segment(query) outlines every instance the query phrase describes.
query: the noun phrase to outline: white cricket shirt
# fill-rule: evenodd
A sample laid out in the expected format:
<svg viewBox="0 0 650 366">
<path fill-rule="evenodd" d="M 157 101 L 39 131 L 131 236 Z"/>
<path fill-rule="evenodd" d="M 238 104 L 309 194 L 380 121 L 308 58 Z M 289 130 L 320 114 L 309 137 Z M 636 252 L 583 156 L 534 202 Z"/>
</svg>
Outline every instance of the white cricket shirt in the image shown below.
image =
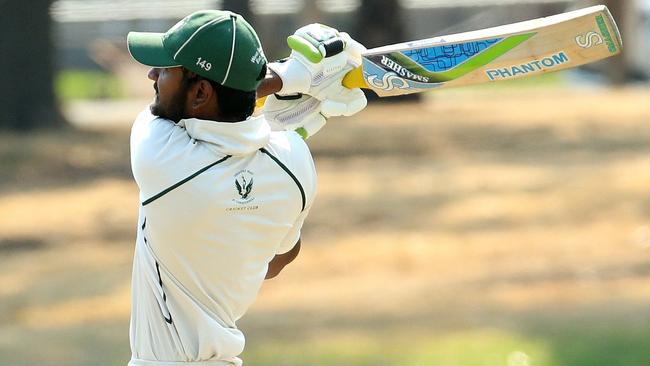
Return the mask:
<svg viewBox="0 0 650 366">
<path fill-rule="evenodd" d="M 264 279 L 268 264 L 276 254 L 282 254 L 293 248 L 300 236 L 300 229 L 314 199 L 316 188 L 316 173 L 310 152 L 301 137 L 293 132 L 273 132 L 262 116 L 235 123 L 188 119 L 175 124 L 169 120 L 153 116 L 147 109 L 138 116 L 132 128 L 131 141 L 131 159 L 133 174 L 140 190 L 140 210 L 132 279 L 132 310 L 130 334 L 132 358 L 128 366 L 164 366 L 189 364 L 199 366 L 242 365 L 238 356 L 244 349 L 244 336 L 235 324 L 253 302 Z"/>
</svg>

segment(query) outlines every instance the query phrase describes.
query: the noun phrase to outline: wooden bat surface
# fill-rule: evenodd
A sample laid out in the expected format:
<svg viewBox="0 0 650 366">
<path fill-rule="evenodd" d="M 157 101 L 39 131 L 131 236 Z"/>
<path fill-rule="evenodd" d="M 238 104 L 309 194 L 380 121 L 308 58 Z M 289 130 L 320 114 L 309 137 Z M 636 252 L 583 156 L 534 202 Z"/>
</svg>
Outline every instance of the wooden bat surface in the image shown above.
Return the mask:
<svg viewBox="0 0 650 366">
<path fill-rule="evenodd" d="M 575 67 L 616 55 L 621 52 L 622 42 L 617 26 L 608 9 L 603 4 L 553 16 L 491 28 L 370 49 L 362 55 L 363 65 L 344 76 L 343 85 L 350 88 L 359 87 L 374 90 L 380 97 L 421 92 L 436 89 L 515 79 Z"/>
</svg>

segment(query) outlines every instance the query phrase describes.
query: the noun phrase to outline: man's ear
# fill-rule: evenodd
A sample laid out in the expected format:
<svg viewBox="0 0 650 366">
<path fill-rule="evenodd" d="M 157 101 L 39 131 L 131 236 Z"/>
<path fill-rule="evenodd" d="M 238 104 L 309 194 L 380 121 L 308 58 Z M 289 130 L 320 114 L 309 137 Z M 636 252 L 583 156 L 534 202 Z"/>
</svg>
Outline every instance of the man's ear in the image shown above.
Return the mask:
<svg viewBox="0 0 650 366">
<path fill-rule="evenodd" d="M 192 101 L 191 102 L 191 108 L 195 110 L 200 110 L 210 106 L 213 102 L 213 98 L 215 98 L 215 91 L 207 80 L 202 79 L 195 83 L 194 84 L 191 90 Z"/>
</svg>

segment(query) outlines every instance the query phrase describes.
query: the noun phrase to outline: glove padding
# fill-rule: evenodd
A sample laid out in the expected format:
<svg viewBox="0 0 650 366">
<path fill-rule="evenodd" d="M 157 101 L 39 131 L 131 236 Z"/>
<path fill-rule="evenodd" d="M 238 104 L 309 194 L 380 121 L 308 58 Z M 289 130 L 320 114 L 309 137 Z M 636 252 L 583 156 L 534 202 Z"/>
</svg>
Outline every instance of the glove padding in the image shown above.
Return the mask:
<svg viewBox="0 0 650 366">
<path fill-rule="evenodd" d="M 347 97 L 351 96 L 341 91 L 346 89 L 341 83 L 344 76 L 351 70 L 361 65 L 361 54 L 366 48 L 344 32 L 339 32 L 335 29 L 321 24 L 315 23 L 300 28 L 288 39 L 288 43 L 292 50 L 290 55 L 284 62 L 270 63 L 269 68 L 278 74 L 282 80 L 283 86 L 278 95 L 285 95 L 301 93 L 310 95 L 320 100 L 332 99 L 340 103 L 348 104 Z M 361 93 L 355 93 L 352 101 L 358 105 Z"/>
<path fill-rule="evenodd" d="M 326 124 L 327 118 L 334 116 L 348 116 L 357 112 L 364 107 L 359 108 L 360 102 L 348 104 L 337 102 L 329 99 L 321 102 L 317 99 L 304 94 L 289 96 L 270 95 L 266 99 L 263 110 L 263 114 L 273 130 L 293 130 L 297 132 L 305 139 L 314 135 Z M 355 94 L 355 90 L 346 89 L 347 93 Z"/>
<path fill-rule="evenodd" d="M 316 133 L 326 124 L 326 117 L 321 112 L 322 105 L 320 101 L 307 95 L 300 94 L 295 96 L 285 97 L 277 95 L 269 95 L 266 99 L 263 109 L 263 113 L 272 130 L 277 131 L 285 130 L 289 131 L 294 130 L 300 134 L 305 140 Z"/>
</svg>

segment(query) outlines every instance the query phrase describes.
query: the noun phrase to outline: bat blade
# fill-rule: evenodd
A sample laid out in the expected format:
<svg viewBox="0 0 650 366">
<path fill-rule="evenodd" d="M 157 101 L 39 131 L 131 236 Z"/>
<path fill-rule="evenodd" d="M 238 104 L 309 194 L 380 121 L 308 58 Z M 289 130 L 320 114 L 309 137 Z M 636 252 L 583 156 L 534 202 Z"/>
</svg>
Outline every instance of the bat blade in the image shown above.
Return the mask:
<svg viewBox="0 0 650 366">
<path fill-rule="evenodd" d="M 373 90 L 380 96 L 394 96 L 438 89 L 522 78 L 579 66 L 613 56 L 621 52 L 622 42 L 617 26 L 606 6 L 600 5 L 552 16 L 481 30 L 444 36 L 380 47 L 368 50 L 362 56 L 362 65 L 345 76 L 342 84 L 349 88 L 360 87 Z"/>
</svg>

